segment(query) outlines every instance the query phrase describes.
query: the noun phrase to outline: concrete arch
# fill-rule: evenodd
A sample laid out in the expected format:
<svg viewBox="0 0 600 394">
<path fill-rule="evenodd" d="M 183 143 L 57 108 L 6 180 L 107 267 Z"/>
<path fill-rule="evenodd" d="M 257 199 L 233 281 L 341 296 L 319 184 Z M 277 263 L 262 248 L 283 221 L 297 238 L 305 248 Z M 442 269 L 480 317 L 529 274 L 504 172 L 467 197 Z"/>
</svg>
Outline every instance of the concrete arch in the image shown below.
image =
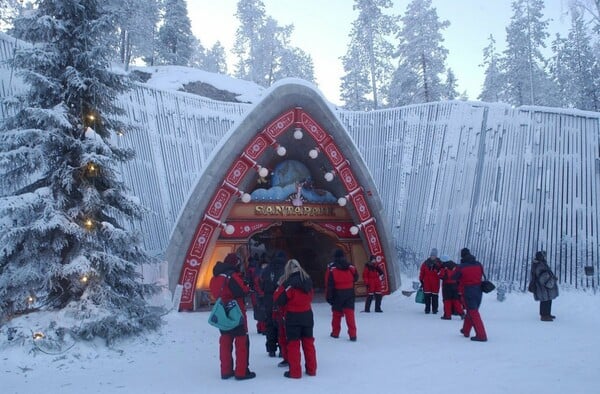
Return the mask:
<svg viewBox="0 0 600 394">
<path fill-rule="evenodd" d="M 265 97 L 238 122 L 229 132 L 200 177 L 185 203 L 172 233 L 165 257 L 169 264 L 169 284 L 172 291 L 180 284 L 183 289 L 179 309 L 192 309 L 195 286 L 203 261 L 221 234 L 225 235 L 224 231 L 230 210 L 240 199 L 242 192 L 251 189 L 259 177 L 257 170 L 261 167 L 270 167 L 278 158 L 276 151 L 278 145 L 286 146 L 288 157 L 304 161 L 314 174 L 326 171 L 335 172 L 335 178 L 327 184 L 327 189 L 337 197 L 346 197 L 348 211 L 354 225 L 360 230 L 358 234 L 349 234 L 349 227 L 339 226 L 340 237 L 360 237 L 366 251 L 377 256 L 386 272 L 385 289 L 388 293 L 395 290 L 400 286 L 399 268 L 389 238 L 389 229 L 378 193 L 369 171 L 358 150 L 330 106 L 312 86 L 297 80 L 285 80 L 275 85 L 265 93 Z M 320 153 L 317 159 L 310 159 L 307 152 L 316 147 Z M 297 139 L 294 135 L 296 130 L 301 130 L 303 138 Z M 232 225 L 228 230 L 235 232 L 242 230 Z"/>
</svg>

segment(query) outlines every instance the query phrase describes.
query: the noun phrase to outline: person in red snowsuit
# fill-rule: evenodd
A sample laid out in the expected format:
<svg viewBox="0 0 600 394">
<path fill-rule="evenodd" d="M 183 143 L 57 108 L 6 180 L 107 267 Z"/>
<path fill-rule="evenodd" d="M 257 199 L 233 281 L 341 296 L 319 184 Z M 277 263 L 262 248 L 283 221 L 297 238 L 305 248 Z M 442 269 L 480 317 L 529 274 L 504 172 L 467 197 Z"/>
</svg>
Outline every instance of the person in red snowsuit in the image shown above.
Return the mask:
<svg viewBox="0 0 600 394">
<path fill-rule="evenodd" d="M 365 265 L 362 276 L 363 277 L 363 281 L 367 289 L 367 296 L 365 302 L 364 312 L 370 312 L 370 306 L 374 298 L 375 300 L 375 312 L 382 312 L 381 306 L 382 296 L 382 281 L 383 271 L 377 264 L 376 256 L 371 255 L 369 260 Z"/>
<path fill-rule="evenodd" d="M 443 265 L 439 272 L 439 277 L 442 281 L 443 310 L 444 312 L 441 319 L 447 320 L 451 320 L 452 315 L 455 314 L 464 318 L 463 309 L 458 288 L 458 284 L 457 280 L 453 278 L 454 273 L 456 272 L 457 266 L 455 262 L 442 258 L 442 263 Z"/>
<path fill-rule="evenodd" d="M 425 313 L 428 314 L 432 311 L 434 315 L 438 313 L 440 282 L 438 274 L 442 266 L 441 262 L 438 257 L 438 252 L 436 248 L 433 248 L 430 253 L 430 257 L 421 264 L 419 278 L 425 297 Z"/>
<path fill-rule="evenodd" d="M 345 259 L 344 253 L 341 249 L 337 249 L 334 253 L 334 260 L 329 264 L 325 274 L 326 294 L 326 300 L 332 307 L 332 330 L 330 336 L 334 338 L 338 338 L 341 330 L 341 320 L 343 316 L 346 321 L 349 336 L 351 341 L 357 341 L 357 330 L 354 311 L 355 305 L 355 297 L 354 284 L 358 279 L 358 274 L 356 268 Z"/>
<path fill-rule="evenodd" d="M 285 328 L 287 343 L 287 358 L 289 365 L 289 370 L 284 373 L 285 378 L 302 378 L 300 346 L 304 354 L 306 375 L 316 376 L 317 363 L 313 332 L 314 320 L 311 304 L 314 292 L 311 278 L 301 267 L 297 260 L 291 259 L 286 264 L 280 287 L 276 290 L 274 300 L 285 312 Z"/>
<path fill-rule="evenodd" d="M 219 345 L 220 367 L 222 379 L 228 379 L 234 376 L 238 380 L 252 379 L 257 375 L 249 370 L 249 340 L 246 311 L 244 297 L 250 292 L 250 288 L 245 284 L 242 275 L 239 271 L 240 265 L 240 259 L 235 253 L 231 253 L 226 256 L 223 262 L 217 262 L 213 270 L 213 274 L 209 286 L 212 296 L 216 299 L 220 297 L 225 305 L 235 298 L 243 314 L 243 324 L 229 331 L 220 331 Z M 232 352 L 235 346 L 235 367 L 234 369 Z"/>
<path fill-rule="evenodd" d="M 464 247 L 461 251 L 461 262 L 456 272 L 453 277 L 458 281 L 459 287 L 459 291 L 463 296 L 463 304 L 466 308 L 467 312 L 467 316 L 464 320 L 463 327 L 460 331 L 465 337 L 469 337 L 472 327 L 475 331 L 475 336 L 470 338 L 472 341 L 487 342 L 487 335 L 479 311 L 482 299 L 481 283 L 484 272 L 482 264 L 476 260 L 475 256 L 471 255 L 470 250 Z"/>
</svg>

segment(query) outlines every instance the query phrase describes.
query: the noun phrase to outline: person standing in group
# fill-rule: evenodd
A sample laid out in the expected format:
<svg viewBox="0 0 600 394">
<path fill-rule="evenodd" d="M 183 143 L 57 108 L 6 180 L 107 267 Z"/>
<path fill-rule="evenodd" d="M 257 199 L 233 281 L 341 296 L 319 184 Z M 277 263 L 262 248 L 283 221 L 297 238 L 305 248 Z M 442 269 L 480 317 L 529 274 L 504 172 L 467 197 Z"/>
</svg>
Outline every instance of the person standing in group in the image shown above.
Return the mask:
<svg viewBox="0 0 600 394">
<path fill-rule="evenodd" d="M 219 348 L 221 379 L 228 379 L 234 376 L 238 380 L 252 379 L 257 375 L 249 370 L 249 341 L 246 311 L 244 297 L 249 294 L 250 289 L 244 282 L 240 269 L 241 262 L 236 253 L 230 253 L 225 258 L 223 262 L 217 262 L 213 269 L 213 275 L 209 285 L 210 291 L 214 299 L 221 298 L 225 305 L 232 300 L 236 300 L 243 314 L 243 324 L 229 331 L 220 331 Z M 235 346 L 235 369 L 233 360 L 232 352 Z"/>
<path fill-rule="evenodd" d="M 455 262 L 442 255 L 441 259 L 442 263 L 442 267 L 439 272 L 439 277 L 442 281 L 443 312 L 442 320 L 451 320 L 453 314 L 459 315 L 463 320 L 464 318 L 463 307 L 460 298 L 458 287 L 458 282 L 453 277 L 457 267 Z"/>
<path fill-rule="evenodd" d="M 290 369 L 283 374 L 287 378 L 302 378 L 300 347 L 304 355 L 306 375 L 316 376 L 317 363 L 313 332 L 314 320 L 311 304 L 314 292 L 311 278 L 295 259 L 291 259 L 286 263 L 280 287 L 276 291 L 275 303 L 283 308 L 287 343 L 287 358 Z"/>
<path fill-rule="evenodd" d="M 541 321 L 552 322 L 555 318 L 555 316 L 551 314 L 552 300 L 558 297 L 559 293 L 557 277 L 554 274 L 547 263 L 545 251 L 537 251 L 531 266 L 531 279 L 528 290 L 533 293 L 534 300 L 540 302 L 539 309 L 540 317 Z"/>
<path fill-rule="evenodd" d="M 456 271 L 453 278 L 458 281 L 459 291 L 463 296 L 463 304 L 467 311 L 467 315 L 464 320 L 463 327 L 460 331 L 465 337 L 469 337 L 471 328 L 474 328 L 476 335 L 470 339 L 476 341 L 483 342 L 487 341 L 487 335 L 479 311 L 482 300 L 482 293 L 481 284 L 484 273 L 483 267 L 470 252 L 468 248 L 463 248 L 460 253 L 461 257 L 461 262 Z"/>
<path fill-rule="evenodd" d="M 381 308 L 382 296 L 382 283 L 383 271 L 377 264 L 376 256 L 371 255 L 369 261 L 365 265 L 362 276 L 367 292 L 367 296 L 366 296 L 364 312 L 370 312 L 370 307 L 373 299 L 375 299 L 375 312 L 383 312 Z"/>
<path fill-rule="evenodd" d="M 341 320 L 343 316 L 346 321 L 349 336 L 351 341 L 357 341 L 357 330 L 354 311 L 355 305 L 355 297 L 354 284 L 358 279 L 358 274 L 355 267 L 346 260 L 344 253 L 340 248 L 334 251 L 334 259 L 328 266 L 325 276 L 326 292 L 326 300 L 332 307 L 332 330 L 330 336 L 334 338 L 338 338 L 341 330 Z"/>
<path fill-rule="evenodd" d="M 442 266 L 441 262 L 438 257 L 438 252 L 436 248 L 432 248 L 429 258 L 422 263 L 420 269 L 419 278 L 425 297 L 425 313 L 428 314 L 432 311 L 434 315 L 438 313 L 439 300 L 440 280 L 438 274 Z"/>
<path fill-rule="evenodd" d="M 266 323 L 266 351 L 270 357 L 276 357 L 278 345 L 278 326 L 276 316 L 277 311 L 274 312 L 273 295 L 278 285 L 278 281 L 283 274 L 284 267 L 286 262 L 286 257 L 284 251 L 279 251 L 264 270 L 261 272 L 260 286 L 263 292 L 263 301 L 265 309 Z"/>
</svg>

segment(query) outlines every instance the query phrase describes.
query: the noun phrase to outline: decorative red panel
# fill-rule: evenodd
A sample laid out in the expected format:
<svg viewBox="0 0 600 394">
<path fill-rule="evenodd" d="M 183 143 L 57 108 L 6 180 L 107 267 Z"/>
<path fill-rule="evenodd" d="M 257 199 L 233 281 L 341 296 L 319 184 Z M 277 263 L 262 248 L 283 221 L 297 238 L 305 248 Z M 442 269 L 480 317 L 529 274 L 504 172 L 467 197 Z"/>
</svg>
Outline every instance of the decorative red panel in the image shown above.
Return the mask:
<svg viewBox="0 0 600 394">
<path fill-rule="evenodd" d="M 300 117 L 300 122 L 303 126 L 306 131 L 319 143 L 323 142 L 328 136 L 328 135 L 309 115 L 304 112 L 303 111 Z"/>
<path fill-rule="evenodd" d="M 343 166 L 339 171 L 339 176 L 341 180 L 344 184 L 347 190 L 351 191 L 359 187 L 358 183 L 352 171 L 348 166 Z"/>
<path fill-rule="evenodd" d="M 205 252 L 208 245 L 210 241 L 215 229 L 215 225 L 203 221 L 199 226 L 199 228 L 193 240 L 193 243 L 187 257 L 188 260 L 196 259 L 196 260 L 201 262 L 204 257 Z"/>
<path fill-rule="evenodd" d="M 372 254 L 376 255 L 382 253 L 382 249 L 379 238 L 375 223 L 370 223 L 364 227 L 364 231 L 365 237 L 369 245 Z"/>
<path fill-rule="evenodd" d="M 353 204 L 361 222 L 363 222 L 367 220 L 367 219 L 371 217 L 370 211 L 363 195 L 361 194 L 356 194 L 352 200 Z"/>
<path fill-rule="evenodd" d="M 272 221 L 232 221 L 227 223 L 235 228 L 233 234 L 228 234 L 224 231 L 221 231 L 220 238 L 247 238 L 258 231 L 264 230 L 275 223 Z"/>
<path fill-rule="evenodd" d="M 341 238 L 358 238 L 359 236 L 358 234 L 354 235 L 350 232 L 350 228 L 355 224 L 351 223 L 329 222 L 322 222 L 320 221 L 313 224 L 321 227 L 330 231 L 331 231 Z"/>
<path fill-rule="evenodd" d="M 182 278 L 182 283 L 183 289 L 181 299 L 181 304 L 188 304 L 193 303 L 193 300 L 198 272 L 198 269 L 191 269 L 186 266 L 183 273 Z M 183 308 L 183 305 L 180 305 L 180 308 Z"/>
<path fill-rule="evenodd" d="M 249 143 L 245 151 L 246 155 L 255 161 L 262 155 L 269 145 L 268 140 L 263 136 L 259 134 Z"/>
<path fill-rule="evenodd" d="M 276 140 L 278 136 L 290 127 L 294 122 L 294 111 L 293 109 L 284 113 L 278 118 L 267 126 L 264 132 L 269 135 L 273 140 Z"/>
<path fill-rule="evenodd" d="M 333 166 L 336 167 L 341 164 L 344 160 L 344 158 L 334 142 L 333 141 L 328 143 L 322 148 L 330 160 Z"/>
<path fill-rule="evenodd" d="M 226 181 L 233 185 L 237 187 L 246 174 L 250 168 L 250 165 L 241 159 L 238 159 L 230 169 L 226 177 Z"/>
<path fill-rule="evenodd" d="M 224 187 L 220 187 L 217 191 L 215 195 L 212 200 L 208 206 L 206 213 L 212 217 L 218 219 L 220 219 L 227 204 L 231 198 L 232 193 Z"/>
</svg>

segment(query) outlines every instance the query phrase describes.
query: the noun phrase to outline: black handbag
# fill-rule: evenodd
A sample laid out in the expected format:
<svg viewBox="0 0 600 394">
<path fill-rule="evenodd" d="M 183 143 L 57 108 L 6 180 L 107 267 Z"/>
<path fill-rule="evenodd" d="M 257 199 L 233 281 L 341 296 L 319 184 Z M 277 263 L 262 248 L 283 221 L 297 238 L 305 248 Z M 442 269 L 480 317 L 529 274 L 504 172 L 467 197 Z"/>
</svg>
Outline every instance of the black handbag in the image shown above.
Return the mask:
<svg viewBox="0 0 600 394">
<path fill-rule="evenodd" d="M 484 279 L 481 283 L 481 290 L 485 293 L 489 293 L 493 291 L 496 287 L 491 281 L 487 280 L 487 279 L 484 273 L 483 277 Z"/>
</svg>

